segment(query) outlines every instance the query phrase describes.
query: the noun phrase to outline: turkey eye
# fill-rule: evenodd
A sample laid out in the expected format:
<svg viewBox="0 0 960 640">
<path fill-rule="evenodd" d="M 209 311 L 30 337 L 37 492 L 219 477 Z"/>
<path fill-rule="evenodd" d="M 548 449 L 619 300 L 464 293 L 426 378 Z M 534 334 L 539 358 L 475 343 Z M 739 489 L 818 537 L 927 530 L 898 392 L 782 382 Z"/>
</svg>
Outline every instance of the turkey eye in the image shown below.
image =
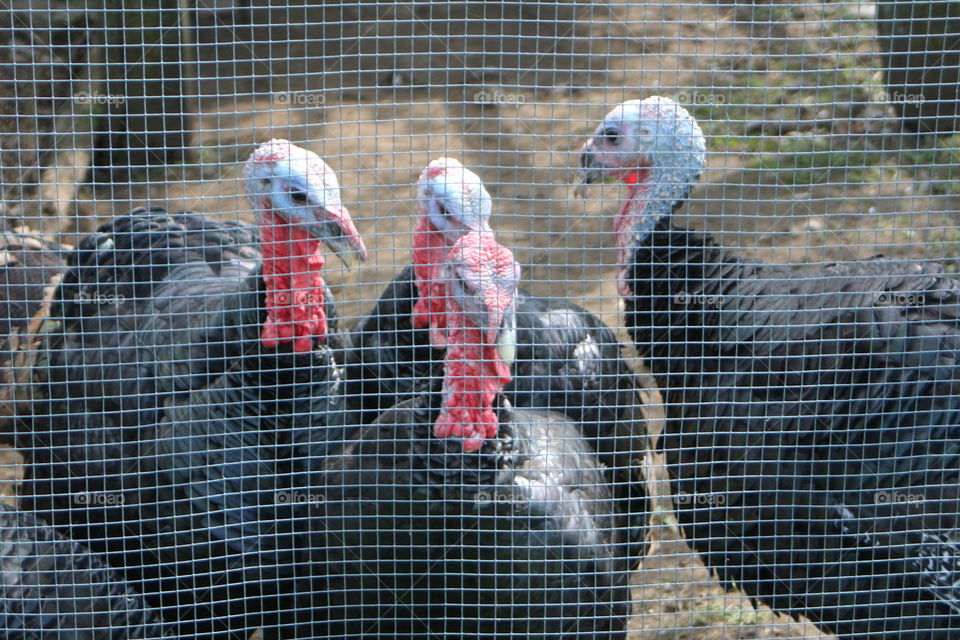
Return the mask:
<svg viewBox="0 0 960 640">
<path fill-rule="evenodd" d="M 298 205 L 303 205 L 307 203 L 308 199 L 306 192 L 299 190 L 295 190 L 290 192 L 290 196 L 293 202 Z"/>
<path fill-rule="evenodd" d="M 609 143 L 613 145 L 617 145 L 620 141 L 620 137 L 619 133 L 616 129 L 612 128 L 608 128 L 603 131 L 602 135 Z"/>
</svg>

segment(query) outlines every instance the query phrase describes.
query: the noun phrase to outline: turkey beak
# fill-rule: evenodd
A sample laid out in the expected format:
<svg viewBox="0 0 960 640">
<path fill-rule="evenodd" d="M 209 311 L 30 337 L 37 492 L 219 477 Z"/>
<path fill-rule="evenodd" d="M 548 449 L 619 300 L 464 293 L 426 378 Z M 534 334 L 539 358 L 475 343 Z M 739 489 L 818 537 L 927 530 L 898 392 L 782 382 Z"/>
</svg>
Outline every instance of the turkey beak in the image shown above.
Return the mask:
<svg viewBox="0 0 960 640">
<path fill-rule="evenodd" d="M 325 245 L 329 250 L 336 254 L 346 267 L 351 268 L 358 261 L 363 262 L 367 261 L 367 252 L 362 238 L 355 227 L 346 208 L 341 205 L 329 205 L 323 208 L 323 221 L 314 227 L 314 233 Z"/>
<path fill-rule="evenodd" d="M 577 197 L 585 198 L 588 185 L 598 182 L 602 182 L 607 179 L 607 175 L 604 170 L 603 166 L 597 163 L 592 147 L 592 140 L 589 140 L 582 149 L 579 160 L 580 162 L 580 168 L 577 174 L 577 184 L 574 193 Z"/>
<path fill-rule="evenodd" d="M 512 307 L 505 312 L 503 321 L 496 340 L 496 348 L 501 359 L 507 366 L 511 366 L 516 359 L 517 343 L 515 306 L 510 306 Z"/>
</svg>

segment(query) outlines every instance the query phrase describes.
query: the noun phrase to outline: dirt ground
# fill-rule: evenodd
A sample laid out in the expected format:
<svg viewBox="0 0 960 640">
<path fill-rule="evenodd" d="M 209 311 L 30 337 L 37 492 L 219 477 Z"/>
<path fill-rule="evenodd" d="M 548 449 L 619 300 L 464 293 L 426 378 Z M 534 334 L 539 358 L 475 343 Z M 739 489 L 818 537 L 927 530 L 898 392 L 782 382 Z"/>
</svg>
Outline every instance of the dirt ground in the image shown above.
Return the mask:
<svg viewBox="0 0 960 640">
<path fill-rule="evenodd" d="M 238 179 L 241 163 L 257 142 L 282 136 L 320 153 L 339 173 L 347 204 L 371 252 L 366 266 L 347 272 L 330 260 L 327 275 L 343 318 L 361 315 L 409 257 L 410 233 L 416 212 L 413 184 L 424 165 L 440 155 L 454 156 L 481 175 L 495 199 L 494 228 L 524 266 L 524 285 L 539 295 L 567 297 L 595 312 L 623 335 L 615 286 L 612 217 L 621 194 L 616 186 L 594 187 L 586 201 L 573 198 L 571 186 L 579 145 L 609 108 L 623 99 L 661 94 L 688 101 L 709 135 L 710 166 L 677 222 L 714 231 L 722 244 L 772 262 L 817 263 L 878 255 L 956 260 L 958 198 L 943 187 L 945 162 L 935 154 L 924 170 L 911 170 L 912 152 L 898 132 L 891 108 L 876 96 L 876 65 L 867 3 L 846 9 L 812 2 L 789 5 L 755 5 L 753 14 L 728 4 L 628 2 L 594 5 L 545 53 L 542 38 L 511 36 L 516 55 L 500 66 L 516 65 L 512 74 L 485 72 L 491 56 L 469 49 L 472 41 L 435 37 L 408 55 L 389 52 L 364 62 L 365 35 L 361 32 L 352 55 L 344 37 L 339 50 L 294 56 L 273 87 L 242 96 L 229 95 L 222 80 L 202 103 L 196 134 L 200 166 L 174 169 L 150 183 L 108 184 L 86 189 L 68 228 L 82 234 L 101 221 L 146 203 L 233 217 L 250 215 Z M 650 554 L 635 577 L 636 614 L 632 638 L 699 640 L 824 637 L 813 627 L 755 609 L 740 593 L 723 591 L 683 542 L 667 504 L 661 500 Z M 797 129 L 769 135 L 764 121 L 783 121 L 787 113 L 800 113 Z M 855 97 L 838 95 L 836 76 L 819 77 L 846 59 L 845 81 Z M 658 394 L 650 388 L 651 431 L 658 431 Z M 663 487 L 664 473 L 652 460 L 655 487 Z M 466 70 L 451 82 L 451 57 Z M 859 105 L 866 94 L 867 105 L 843 112 L 844 99 Z M 10 464 L 0 469 L 12 480 L 19 471 Z M 11 495 L 10 483 L 0 483 L 4 495 Z M 796 161 L 809 156 L 813 169 Z M 210 68 L 223 75 L 226 63 Z M 209 45 L 224 55 L 224 45 Z"/>
</svg>

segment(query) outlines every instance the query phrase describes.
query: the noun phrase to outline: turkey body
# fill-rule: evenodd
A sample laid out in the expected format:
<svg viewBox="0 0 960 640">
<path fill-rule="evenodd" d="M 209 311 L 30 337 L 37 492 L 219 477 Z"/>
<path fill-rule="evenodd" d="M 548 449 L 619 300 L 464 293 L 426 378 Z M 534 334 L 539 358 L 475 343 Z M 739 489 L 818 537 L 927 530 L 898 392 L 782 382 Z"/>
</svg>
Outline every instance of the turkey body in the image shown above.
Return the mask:
<svg viewBox="0 0 960 640">
<path fill-rule="evenodd" d="M 645 554 L 649 508 L 644 479 L 640 470 L 646 450 L 646 424 L 634 374 L 620 353 L 622 347 L 611 330 L 594 315 L 568 301 L 533 297 L 521 289 L 516 294 L 516 359 L 512 366 L 513 378 L 502 390 L 513 406 L 557 411 L 576 423 L 598 454 L 609 478 L 615 482 L 615 496 L 633 543 L 630 555 L 636 562 Z M 348 337 L 345 355 L 348 400 L 367 423 L 389 408 L 416 395 L 439 389 L 443 376 L 443 350 L 431 347 L 428 328 L 414 328 L 411 318 L 419 295 L 412 265 L 407 267 L 387 286 L 370 314 L 361 319 Z"/>
<path fill-rule="evenodd" d="M 519 289 L 516 299 L 517 350 L 512 379 L 503 392 L 514 406 L 559 411 L 578 424 L 597 449 L 604 463 L 611 469 L 626 469 L 645 452 L 645 423 L 633 373 L 620 353 L 621 346 L 611 330 L 592 314 L 572 303 L 561 300 L 536 298 Z M 411 319 L 418 294 L 413 267 L 407 265 L 387 287 L 370 313 L 359 321 L 349 336 L 345 359 L 350 399 L 362 412 L 365 423 L 372 420 L 391 407 L 415 395 L 439 388 L 443 375 L 443 350 L 431 347 L 428 329 L 414 328 Z"/>
<path fill-rule="evenodd" d="M 781 612 L 806 615 L 824 630 L 849 639 L 960 638 L 960 282 L 945 276 L 941 265 L 898 260 L 874 260 L 807 269 L 745 262 L 702 235 L 661 223 L 646 243 L 636 248 L 628 272 L 627 323 L 639 351 L 650 367 L 666 402 L 667 420 L 662 441 L 680 520 L 689 542 L 722 580 Z"/>
<path fill-rule="evenodd" d="M 163 208 L 140 209 L 105 225 L 79 244 L 53 301 L 46 331 L 48 335 L 38 372 L 50 403 L 37 415 L 50 418 L 49 428 L 67 438 L 75 459 L 108 466 L 117 474 L 122 463 L 122 444 L 140 428 L 157 424 L 166 401 L 177 393 L 187 393 L 212 381 L 250 345 L 242 328 L 257 326 L 257 312 L 246 318 L 231 318 L 230 309 L 256 309 L 255 271 L 259 256 L 255 231 L 246 225 L 216 223 L 191 213 L 168 214 Z M 45 430 L 35 429 L 31 434 L 43 448 L 55 445 L 43 441 Z"/>
<path fill-rule="evenodd" d="M 102 560 L 77 543 L 66 538 L 40 520 L 6 505 L 0 505 L 0 630 L 7 637 L 23 640 L 51 640 L 55 638 L 69 638 L 77 640 L 130 640 L 172 638 L 159 617 L 134 590 L 125 584 L 123 578 Z"/>
<path fill-rule="evenodd" d="M 324 550 L 319 592 L 328 620 L 318 637 L 416 637 L 485 638 L 623 638 L 630 607 L 628 568 L 610 490 L 593 451 L 574 423 L 557 413 L 513 409 L 501 398 L 497 410 L 501 433 L 476 452 L 465 453 L 459 440 L 436 438 L 432 432 L 441 394 L 422 394 L 390 410 L 349 438 L 342 451 L 331 456 L 314 483 L 325 499 L 313 508 L 325 525 L 310 547 Z"/>
<path fill-rule="evenodd" d="M 618 252 L 618 286 L 625 303 L 626 325 L 663 394 L 666 419 L 661 441 L 680 523 L 689 542 L 721 580 L 778 611 L 811 619 L 820 629 L 847 640 L 957 640 L 960 636 L 960 313 L 960 284 L 932 262 L 878 259 L 807 268 L 750 262 L 716 245 L 709 237 L 673 226 L 670 217 L 684 203 L 706 164 L 706 138 L 692 114 L 672 99 L 657 96 L 623 102 L 610 111 L 580 151 L 580 176 L 585 184 L 610 179 L 626 184 L 628 196 L 614 220 Z"/>
<path fill-rule="evenodd" d="M 279 610 L 297 572 L 293 559 L 294 529 L 301 506 L 283 498 L 300 485 L 307 461 L 325 454 L 328 441 L 341 439 L 347 419 L 340 368 L 329 345 L 295 353 L 288 344 L 269 349 L 260 342 L 260 327 L 265 316 L 257 230 L 246 225 L 213 221 L 196 214 L 140 209 L 103 227 L 80 244 L 53 306 L 42 368 L 46 401 L 37 404 L 35 424 L 17 443 L 30 457 L 24 504 L 107 559 L 188 637 L 217 632 L 224 638 L 246 638 L 253 629 L 272 623 L 260 613 Z"/>
</svg>

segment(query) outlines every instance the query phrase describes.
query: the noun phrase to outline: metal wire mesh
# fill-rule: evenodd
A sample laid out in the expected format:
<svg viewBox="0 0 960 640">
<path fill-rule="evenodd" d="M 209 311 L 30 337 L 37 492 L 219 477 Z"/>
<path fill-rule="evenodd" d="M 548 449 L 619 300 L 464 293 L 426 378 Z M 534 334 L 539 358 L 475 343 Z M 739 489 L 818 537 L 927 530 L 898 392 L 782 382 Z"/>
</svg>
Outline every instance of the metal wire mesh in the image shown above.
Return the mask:
<svg viewBox="0 0 960 640">
<path fill-rule="evenodd" d="M 949 0 L 793 2 L 343 2 L 6 0 L 0 52 L 0 206 L 2 210 L 2 495 L 13 508 L 0 511 L 0 631 L 8 638 L 851 638 L 960 638 L 960 285 L 956 278 L 960 9 Z M 655 96 L 673 101 L 630 106 L 607 116 L 619 103 Z M 284 340 L 286 322 L 304 341 Z"/>
</svg>

